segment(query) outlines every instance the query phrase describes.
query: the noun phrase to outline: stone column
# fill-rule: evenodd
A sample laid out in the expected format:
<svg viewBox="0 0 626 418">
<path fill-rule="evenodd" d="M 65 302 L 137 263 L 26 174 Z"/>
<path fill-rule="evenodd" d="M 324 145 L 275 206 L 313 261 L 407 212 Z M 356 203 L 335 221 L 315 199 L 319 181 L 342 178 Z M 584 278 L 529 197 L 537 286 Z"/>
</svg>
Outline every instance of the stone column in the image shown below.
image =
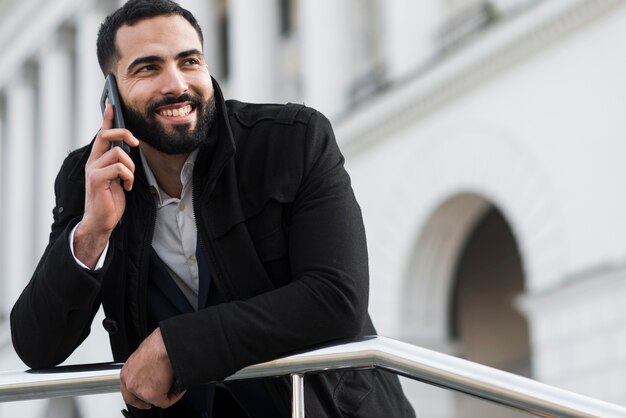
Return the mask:
<svg viewBox="0 0 626 418">
<path fill-rule="evenodd" d="M 90 142 L 96 134 L 102 123 L 102 119 L 99 102 L 104 83 L 104 78 L 98 64 L 96 53 L 96 42 L 98 29 L 105 16 L 104 12 L 94 9 L 85 11 L 75 22 L 75 64 L 76 72 L 75 89 L 76 93 L 71 106 L 75 113 L 73 120 L 75 124 L 74 130 L 75 134 L 72 140 L 72 148 L 76 148 Z"/>
<path fill-rule="evenodd" d="M 441 0 L 386 0 L 384 4 L 384 41 L 386 46 L 384 49 L 387 53 L 387 66 L 389 79 L 398 79 L 416 71 L 431 59 L 436 51 L 436 32 L 442 21 L 443 15 Z"/>
<path fill-rule="evenodd" d="M 0 196 L 7 196 L 6 191 L 6 185 L 8 180 L 5 151 L 7 144 L 5 132 L 6 107 L 4 101 L 4 91 L 0 89 Z M 0 200 L 0 231 L 4 231 L 0 237 L 0 277 L 7 277 L 5 268 L 6 264 L 6 252 L 7 244 L 5 234 L 8 222 L 5 215 L 8 204 L 8 199 L 4 198 Z M 4 297 L 0 297 L 0 325 L 5 320 L 11 307 L 7 305 L 8 300 Z M 0 295 L 7 294 L 7 279 L 0 280 Z"/>
<path fill-rule="evenodd" d="M 5 160 L 4 172 L 6 176 L 5 187 L 2 198 L 3 206 L 4 254 L 3 277 L 6 292 L 2 295 L 5 306 L 11 306 L 19 295 L 32 274 L 35 265 L 36 257 L 33 250 L 34 164 L 35 113 L 36 103 L 34 86 L 36 70 L 32 64 L 25 64 L 16 74 L 15 79 L 8 83 L 6 93 L 6 115 Z"/>
<path fill-rule="evenodd" d="M 46 47 L 42 48 L 38 58 L 39 63 L 38 82 L 38 98 L 37 145 L 35 151 L 37 164 L 35 168 L 35 210 L 34 235 L 35 239 L 34 248 L 37 255 L 42 254 L 47 243 L 50 227 L 52 220 L 51 211 L 55 204 L 54 187 L 54 181 L 62 162 L 72 147 L 72 123 L 80 114 L 80 108 L 76 108 L 72 95 L 72 62 L 68 47 L 68 41 L 72 40 L 72 35 L 61 29 Z"/>
<path fill-rule="evenodd" d="M 277 0 L 230 0 L 228 14 L 229 19 L 230 57 L 230 65 L 231 71 L 229 85 L 233 98 L 249 101 L 273 101 L 276 96 L 278 52 L 280 45 L 279 5 Z"/>
<path fill-rule="evenodd" d="M 352 71 L 350 47 L 351 39 L 351 31 L 350 2 L 327 0 L 302 0 L 299 5 L 298 24 L 300 41 L 302 82 L 302 95 L 305 103 L 316 108 L 331 117 L 345 111 L 347 104 Z"/>
<path fill-rule="evenodd" d="M 204 55 L 209 68 L 210 74 L 219 80 L 224 75 L 219 72 L 220 67 L 218 64 L 219 54 L 218 50 L 219 46 L 219 36 L 216 12 L 216 0 L 181 0 L 179 4 L 193 13 L 202 29 L 204 41 Z"/>
</svg>

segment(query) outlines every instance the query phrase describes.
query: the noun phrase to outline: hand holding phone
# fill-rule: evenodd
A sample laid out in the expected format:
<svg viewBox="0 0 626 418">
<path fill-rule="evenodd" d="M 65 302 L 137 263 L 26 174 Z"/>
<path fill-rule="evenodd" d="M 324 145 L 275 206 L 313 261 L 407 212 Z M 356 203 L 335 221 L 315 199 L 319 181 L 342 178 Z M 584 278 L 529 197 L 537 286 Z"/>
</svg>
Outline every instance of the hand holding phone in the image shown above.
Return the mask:
<svg viewBox="0 0 626 418">
<path fill-rule="evenodd" d="M 106 104 L 109 103 L 112 105 L 114 113 L 113 126 L 115 128 L 125 128 L 121 105 L 121 101 L 120 101 L 115 78 L 113 74 L 109 74 L 106 78 L 104 88 L 101 97 L 100 104 L 102 113 L 104 114 L 106 108 Z M 111 148 L 118 146 L 122 148 L 126 153 L 130 153 L 130 147 L 123 141 L 113 141 L 111 144 Z"/>
</svg>

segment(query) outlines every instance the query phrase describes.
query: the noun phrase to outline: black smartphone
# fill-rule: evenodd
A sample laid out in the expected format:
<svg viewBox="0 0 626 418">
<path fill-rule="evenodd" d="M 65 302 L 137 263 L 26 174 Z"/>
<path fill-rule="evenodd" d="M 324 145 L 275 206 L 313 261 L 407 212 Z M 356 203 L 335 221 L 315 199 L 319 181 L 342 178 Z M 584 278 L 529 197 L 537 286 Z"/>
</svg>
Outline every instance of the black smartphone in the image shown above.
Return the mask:
<svg viewBox="0 0 626 418">
<path fill-rule="evenodd" d="M 109 74 L 106 78 L 105 83 L 100 102 L 101 110 L 103 114 L 106 108 L 106 104 L 109 103 L 113 106 L 114 113 L 113 128 L 125 128 L 121 105 L 121 101 L 120 101 L 115 78 L 113 74 Z M 118 146 L 122 148 L 126 153 L 130 153 L 130 148 L 124 141 L 115 141 L 111 143 L 111 148 Z"/>
</svg>

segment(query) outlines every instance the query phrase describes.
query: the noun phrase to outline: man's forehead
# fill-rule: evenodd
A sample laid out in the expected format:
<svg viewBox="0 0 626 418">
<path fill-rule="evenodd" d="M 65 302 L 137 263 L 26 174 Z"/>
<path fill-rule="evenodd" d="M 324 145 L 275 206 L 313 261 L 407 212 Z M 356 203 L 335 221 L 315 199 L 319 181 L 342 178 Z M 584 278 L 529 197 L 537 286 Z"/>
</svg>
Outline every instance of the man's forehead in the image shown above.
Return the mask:
<svg viewBox="0 0 626 418">
<path fill-rule="evenodd" d="M 131 25 L 126 24 L 121 26 L 117 31 L 115 39 L 116 48 L 122 58 L 130 58 L 125 55 L 129 54 L 133 55 L 138 53 L 152 55 L 161 51 L 161 53 L 170 52 L 172 48 L 180 48 L 179 52 L 183 50 L 197 49 L 202 50 L 200 39 L 194 27 L 185 19 L 181 16 L 177 15 L 167 15 L 148 18 L 138 21 Z"/>
</svg>

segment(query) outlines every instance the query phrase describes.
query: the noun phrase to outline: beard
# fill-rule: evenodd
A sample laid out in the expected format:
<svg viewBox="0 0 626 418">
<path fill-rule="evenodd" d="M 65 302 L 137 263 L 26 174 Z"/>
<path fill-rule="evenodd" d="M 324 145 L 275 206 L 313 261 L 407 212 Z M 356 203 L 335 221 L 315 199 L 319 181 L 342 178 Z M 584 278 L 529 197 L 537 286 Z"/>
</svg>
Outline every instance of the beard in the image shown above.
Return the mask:
<svg viewBox="0 0 626 418">
<path fill-rule="evenodd" d="M 167 98 L 153 103 L 149 103 L 144 113 L 129 106 L 122 106 L 127 129 L 131 131 L 136 138 L 148 144 L 160 152 L 171 155 L 186 154 L 196 149 L 207 145 L 209 141 L 209 133 L 215 123 L 216 108 L 214 96 L 204 103 L 200 96 L 186 93 L 177 98 Z M 198 115 L 196 127 L 192 129 L 188 124 L 173 125 L 169 131 L 157 120 L 156 109 L 160 107 L 181 102 L 190 102 Z"/>
</svg>

